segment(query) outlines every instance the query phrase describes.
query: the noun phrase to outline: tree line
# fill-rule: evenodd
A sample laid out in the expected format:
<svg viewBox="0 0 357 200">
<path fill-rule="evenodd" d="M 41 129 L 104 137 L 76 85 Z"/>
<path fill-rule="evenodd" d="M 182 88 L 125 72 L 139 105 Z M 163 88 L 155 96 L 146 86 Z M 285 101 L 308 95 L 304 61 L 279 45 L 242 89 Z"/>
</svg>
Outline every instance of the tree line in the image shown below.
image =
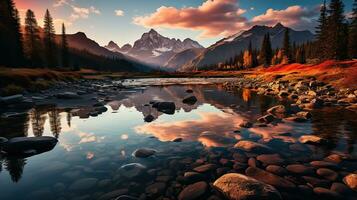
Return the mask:
<svg viewBox="0 0 357 200">
<path fill-rule="evenodd" d="M 44 26 L 41 28 L 38 24 L 34 12 L 30 9 L 26 11 L 25 23 L 23 28 L 21 27 L 19 13 L 15 6 L 13 0 L 1 0 L 0 5 L 0 66 L 13 67 L 31 67 L 63 69 L 67 69 L 78 70 L 81 66 L 98 70 L 113 71 L 131 71 L 136 70 L 133 64 L 124 59 L 116 58 L 112 58 L 96 55 L 84 50 L 80 50 L 69 48 L 66 32 L 65 24 L 62 24 L 62 33 L 59 41 L 57 41 L 53 19 L 48 9 L 44 16 Z"/>
<path fill-rule="evenodd" d="M 298 63 L 305 64 L 307 60 L 322 61 L 331 59 L 336 60 L 340 60 L 353 59 L 357 58 L 357 0 L 354 0 L 352 14 L 349 19 L 345 17 L 344 4 L 341 0 L 331 0 L 328 6 L 325 0 L 321 6 L 320 15 L 318 21 L 318 25 L 316 28 L 316 39 L 313 41 L 307 42 L 303 44 L 291 44 L 290 33 L 290 29 L 286 27 L 284 35 L 283 43 L 281 48 L 273 49 L 272 48 L 269 32 L 265 35 L 260 49 L 252 49 L 252 43 L 250 42 L 247 49 L 234 57 L 224 62 L 212 67 L 225 70 L 251 68 L 260 65 L 267 66 L 281 64 Z"/>
</svg>

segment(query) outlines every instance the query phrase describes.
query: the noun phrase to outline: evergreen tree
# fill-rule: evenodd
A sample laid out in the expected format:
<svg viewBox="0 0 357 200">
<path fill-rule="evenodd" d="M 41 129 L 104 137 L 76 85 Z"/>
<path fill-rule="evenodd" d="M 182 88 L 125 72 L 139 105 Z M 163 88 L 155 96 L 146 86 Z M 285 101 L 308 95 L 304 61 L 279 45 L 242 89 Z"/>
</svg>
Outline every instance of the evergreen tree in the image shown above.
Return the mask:
<svg viewBox="0 0 357 200">
<path fill-rule="evenodd" d="M 328 21 L 328 37 L 327 41 L 324 41 L 329 45 L 328 52 L 328 58 L 333 59 L 342 60 L 347 58 L 348 52 L 348 28 L 345 17 L 344 12 L 344 5 L 342 1 L 340 0 L 331 0 L 329 7 L 328 14 L 329 12 Z"/>
<path fill-rule="evenodd" d="M 62 27 L 62 32 L 61 49 L 62 63 L 62 67 L 67 68 L 69 67 L 69 57 L 68 44 L 66 35 L 65 26 L 63 22 Z"/>
<path fill-rule="evenodd" d="M 327 21 L 327 13 L 326 0 L 324 0 L 324 2 L 320 10 L 320 16 L 318 20 L 319 25 L 316 28 L 316 36 L 317 40 L 316 42 L 316 46 L 319 51 L 318 57 L 323 60 L 324 59 L 326 59 L 328 50 L 328 47 L 326 41 L 328 36 Z"/>
<path fill-rule="evenodd" d="M 289 28 L 286 28 L 284 33 L 283 46 L 283 57 L 284 55 L 283 62 L 285 64 L 290 63 L 292 59 L 291 58 L 291 51 L 290 36 L 290 32 Z"/>
<path fill-rule="evenodd" d="M 44 46 L 46 58 L 47 63 L 46 63 L 48 67 L 55 67 L 57 64 L 56 45 L 54 39 L 55 41 L 55 32 L 53 22 L 53 20 L 48 10 L 47 9 L 45 14 L 44 21 Z"/>
<path fill-rule="evenodd" d="M 24 60 L 23 57 L 23 50 L 22 37 L 20 29 L 20 20 L 18 12 L 15 7 L 13 0 L 1 0 L 0 3 L 0 60 L 0 64 L 7 66 L 18 66 L 22 65 Z"/>
<path fill-rule="evenodd" d="M 304 46 L 300 46 L 302 47 L 297 48 L 295 59 L 296 62 L 298 63 L 305 64 L 306 62 L 306 58 Z"/>
<path fill-rule="evenodd" d="M 349 56 L 352 58 L 357 58 L 357 0 L 354 0 L 353 7 L 353 9 L 349 33 Z"/>
<path fill-rule="evenodd" d="M 41 57 L 41 50 L 40 52 L 41 45 L 38 25 L 33 11 L 31 10 L 27 10 L 26 14 L 25 23 L 24 45 L 26 54 L 26 56 L 32 66 L 39 66 L 42 64 Z"/>
<path fill-rule="evenodd" d="M 271 65 L 272 55 L 272 50 L 270 38 L 270 34 L 269 33 L 265 35 L 263 41 L 260 53 L 260 62 L 265 66 L 269 66 Z"/>
</svg>

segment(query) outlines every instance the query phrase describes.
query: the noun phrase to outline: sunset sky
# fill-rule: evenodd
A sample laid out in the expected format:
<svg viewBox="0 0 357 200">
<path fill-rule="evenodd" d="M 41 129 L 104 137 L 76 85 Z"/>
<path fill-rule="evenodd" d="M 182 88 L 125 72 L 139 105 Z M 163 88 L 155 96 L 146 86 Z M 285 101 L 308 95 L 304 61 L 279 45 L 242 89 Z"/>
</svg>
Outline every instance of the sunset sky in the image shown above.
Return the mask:
<svg viewBox="0 0 357 200">
<path fill-rule="evenodd" d="M 113 40 L 121 46 L 127 43 L 133 44 L 134 41 L 141 37 L 142 33 L 147 31 L 151 28 L 155 29 L 161 34 L 165 36 L 183 39 L 189 37 L 200 42 L 203 46 L 208 46 L 223 37 L 228 36 L 257 24 L 268 25 L 273 25 L 280 21 L 285 25 L 299 30 L 308 29 L 313 30 L 316 24 L 316 20 L 322 0 L 218 0 L 210 0 L 206 1 L 200 0 L 15 0 L 16 5 L 20 12 L 22 20 L 27 9 L 32 9 L 42 26 L 44 12 L 48 8 L 55 21 L 56 31 L 60 33 L 60 25 L 63 21 L 66 24 L 68 33 L 74 33 L 80 31 L 84 32 L 91 38 L 104 45 Z M 344 0 L 346 15 L 351 12 L 352 0 Z"/>
</svg>

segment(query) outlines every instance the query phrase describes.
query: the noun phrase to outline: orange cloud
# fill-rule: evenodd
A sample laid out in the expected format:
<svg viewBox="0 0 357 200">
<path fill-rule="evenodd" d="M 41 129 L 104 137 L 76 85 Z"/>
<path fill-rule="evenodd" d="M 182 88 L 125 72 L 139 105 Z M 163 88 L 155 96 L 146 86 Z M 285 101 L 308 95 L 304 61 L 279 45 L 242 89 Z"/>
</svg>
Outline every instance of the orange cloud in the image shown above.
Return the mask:
<svg viewBox="0 0 357 200">
<path fill-rule="evenodd" d="M 309 9 L 299 6 L 293 6 L 289 7 L 284 10 L 280 10 L 268 9 L 264 14 L 257 16 L 250 20 L 242 15 L 247 11 L 240 8 L 236 0 L 208 0 L 197 8 L 191 7 L 179 9 L 174 7 L 169 7 L 163 6 L 157 9 L 156 12 L 146 16 L 142 16 L 134 17 L 133 22 L 138 25 L 149 27 L 178 28 L 202 31 L 200 37 L 206 37 L 229 36 L 238 32 L 249 28 L 254 25 L 274 25 L 279 22 L 281 22 L 285 25 L 290 27 L 299 29 L 301 28 L 305 29 L 314 27 L 314 21 L 310 19 L 318 14 L 318 6 L 313 9 Z"/>
<path fill-rule="evenodd" d="M 213 37 L 219 35 L 228 35 L 235 32 L 245 26 L 246 18 L 241 15 L 247 11 L 238 7 L 237 0 L 208 0 L 197 8 L 192 7 L 179 9 L 172 7 L 163 6 L 159 8 L 155 12 L 148 16 L 140 16 L 134 18 L 134 23 L 140 25 L 147 27 L 156 27 L 179 28 L 203 31 L 201 36 L 206 37 Z"/>
</svg>

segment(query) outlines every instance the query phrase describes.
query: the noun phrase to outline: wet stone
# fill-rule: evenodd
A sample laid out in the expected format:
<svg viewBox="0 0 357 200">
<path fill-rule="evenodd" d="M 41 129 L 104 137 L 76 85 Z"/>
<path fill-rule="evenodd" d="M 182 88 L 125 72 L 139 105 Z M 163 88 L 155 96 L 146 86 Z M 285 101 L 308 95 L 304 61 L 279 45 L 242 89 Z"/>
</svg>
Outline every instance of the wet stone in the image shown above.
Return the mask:
<svg viewBox="0 0 357 200">
<path fill-rule="evenodd" d="M 118 189 L 113 191 L 112 191 L 104 194 L 100 196 L 98 200 L 111 200 L 121 195 L 123 195 L 127 193 L 128 193 L 128 189 Z"/>
<path fill-rule="evenodd" d="M 350 188 L 355 191 L 357 191 L 357 174 L 350 174 L 348 175 L 343 178 L 343 182 Z"/>
<path fill-rule="evenodd" d="M 277 175 L 282 176 L 286 175 L 289 172 L 286 169 L 280 166 L 274 165 L 269 165 L 266 167 L 266 171 L 273 173 Z"/>
<path fill-rule="evenodd" d="M 284 160 L 279 154 L 265 154 L 257 156 L 257 160 L 261 161 L 262 162 L 267 165 L 273 165 L 271 164 L 280 165 L 284 164 L 285 161 Z"/>
<path fill-rule="evenodd" d="M 299 140 L 301 143 L 308 144 L 326 144 L 327 142 L 327 140 L 317 136 L 311 135 L 304 135 L 300 137 Z"/>
<path fill-rule="evenodd" d="M 200 173 L 204 173 L 215 170 L 217 167 L 217 165 L 213 164 L 204 164 L 206 165 L 202 165 L 195 168 L 193 170 Z"/>
<path fill-rule="evenodd" d="M 249 199 L 260 200 L 282 200 L 280 193 L 272 186 L 268 184 L 262 182 L 250 177 L 241 174 L 235 173 L 230 173 L 222 176 L 213 183 L 214 187 L 229 199 L 234 200 L 245 200 Z"/>
<path fill-rule="evenodd" d="M 319 168 L 316 172 L 318 175 L 326 179 L 331 181 L 335 181 L 338 177 L 338 175 L 335 171 L 325 168 Z"/>
<path fill-rule="evenodd" d="M 187 186 L 181 191 L 178 197 L 179 200 L 197 200 L 202 199 L 205 195 L 208 189 L 208 184 L 205 182 L 201 181 Z"/>
<path fill-rule="evenodd" d="M 79 180 L 78 180 L 73 183 L 69 186 L 69 190 L 76 191 L 80 191 L 87 190 L 93 188 L 96 184 L 98 180 L 99 179 L 93 178 L 84 178 Z"/>
<path fill-rule="evenodd" d="M 145 172 L 146 168 L 146 167 L 141 164 L 137 163 L 132 163 L 124 165 L 119 169 L 119 170 L 124 177 L 129 178 L 133 178 L 143 174 Z"/>
<path fill-rule="evenodd" d="M 266 171 L 258 168 L 253 167 L 249 167 L 246 171 L 246 175 L 271 185 L 278 188 L 287 189 L 292 189 L 296 188 L 295 184 L 279 176 Z"/>
<path fill-rule="evenodd" d="M 131 196 L 126 195 L 122 195 L 114 199 L 117 200 L 140 200 L 138 198 Z"/>
<path fill-rule="evenodd" d="M 344 194 L 349 194 L 353 192 L 349 187 L 342 183 L 336 182 L 332 183 L 332 184 L 330 188 L 330 190 L 338 193 L 343 195 Z"/>
<path fill-rule="evenodd" d="M 156 151 L 152 149 L 142 148 L 143 149 L 138 149 L 133 152 L 133 156 L 140 158 L 146 158 L 151 156 L 155 154 L 156 152 Z"/>
<path fill-rule="evenodd" d="M 313 189 L 314 193 L 320 198 L 327 199 L 339 199 L 341 196 L 337 193 L 328 189 L 321 187 L 317 187 Z"/>
<path fill-rule="evenodd" d="M 270 147 L 266 146 L 266 145 L 255 142 L 249 141 L 240 141 L 233 147 L 248 151 L 252 152 L 261 153 L 269 153 L 273 151 Z"/>
<path fill-rule="evenodd" d="M 307 176 L 303 176 L 302 178 L 309 184 L 314 187 L 321 187 L 328 188 L 330 184 L 330 181 L 324 179 L 320 179 L 315 177 Z"/>
<path fill-rule="evenodd" d="M 326 161 L 313 161 L 309 163 L 311 164 L 311 165 L 317 168 L 338 168 L 338 165 L 335 163 L 328 162 Z"/>
<path fill-rule="evenodd" d="M 161 182 L 157 182 L 155 183 L 154 183 L 145 188 L 145 192 L 151 196 L 155 196 L 158 195 L 163 194 L 164 190 L 165 192 L 166 184 Z"/>
<path fill-rule="evenodd" d="M 286 165 L 286 169 L 290 172 L 295 174 L 306 175 L 310 174 L 314 174 L 314 169 L 311 167 L 300 164 L 292 164 L 287 166 Z"/>
</svg>

